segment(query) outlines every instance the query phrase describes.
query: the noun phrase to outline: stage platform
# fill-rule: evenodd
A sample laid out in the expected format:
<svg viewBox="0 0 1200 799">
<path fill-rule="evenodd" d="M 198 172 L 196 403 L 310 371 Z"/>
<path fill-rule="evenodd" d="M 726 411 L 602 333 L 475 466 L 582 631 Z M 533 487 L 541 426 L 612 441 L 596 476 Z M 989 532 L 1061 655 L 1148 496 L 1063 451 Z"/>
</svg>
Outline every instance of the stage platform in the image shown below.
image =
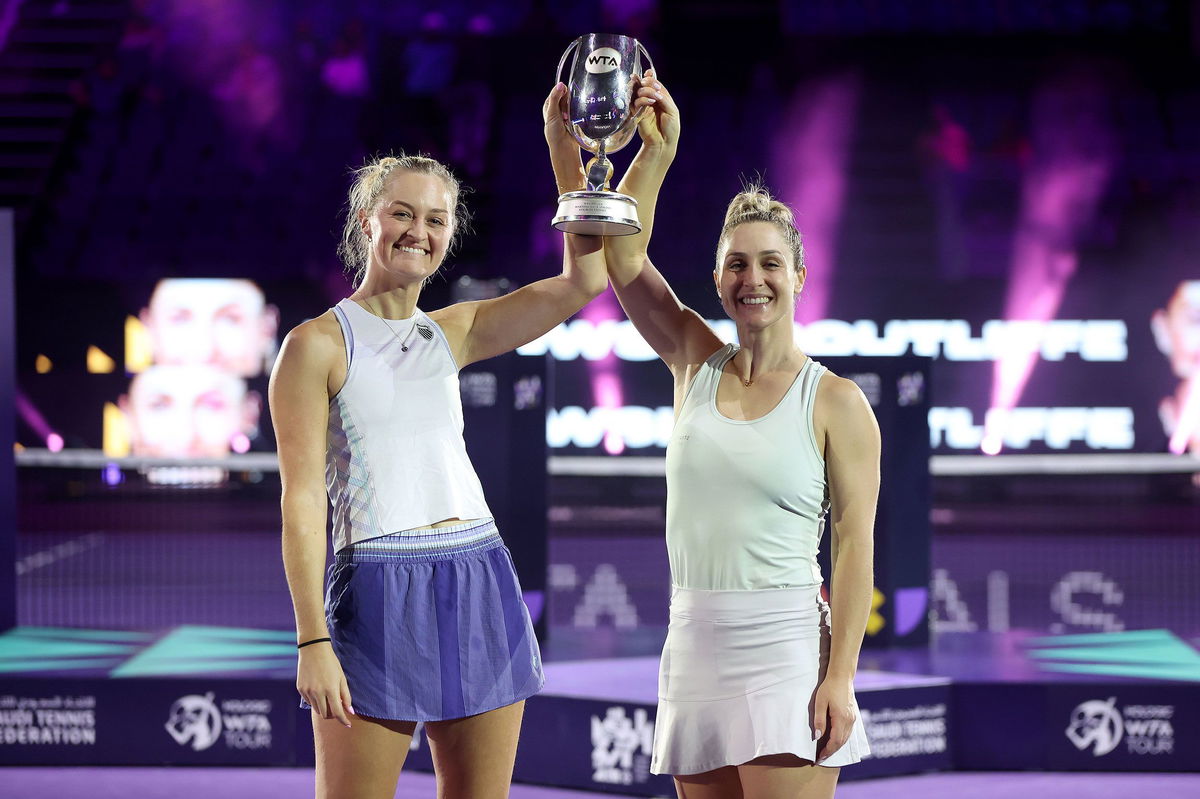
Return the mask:
<svg viewBox="0 0 1200 799">
<path fill-rule="evenodd" d="M 873 750 L 872 758 L 843 774 L 845 779 L 948 770 L 1200 771 L 1200 643 L 1161 629 L 1055 637 L 978 633 L 941 634 L 927 651 L 865 652 L 855 687 Z M 297 709 L 293 684 L 295 651 L 291 631 L 185 626 L 159 632 L 21 627 L 0 635 L 0 764 L 199 765 L 302 765 L 313 762 L 308 716 Z M 672 795 L 671 781 L 648 773 L 655 712 L 656 657 L 549 661 L 545 691 L 529 701 L 515 772 L 516 781 L 639 796 Z M 418 734 L 408 762 L 416 769 L 431 767 L 424 737 Z"/>
</svg>

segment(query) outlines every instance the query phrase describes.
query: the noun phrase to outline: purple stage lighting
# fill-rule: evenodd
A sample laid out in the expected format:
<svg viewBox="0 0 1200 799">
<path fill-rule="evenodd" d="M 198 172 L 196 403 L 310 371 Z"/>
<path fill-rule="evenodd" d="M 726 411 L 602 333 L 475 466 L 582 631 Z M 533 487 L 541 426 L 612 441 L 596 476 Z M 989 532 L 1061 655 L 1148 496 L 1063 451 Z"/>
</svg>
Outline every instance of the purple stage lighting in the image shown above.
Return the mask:
<svg viewBox="0 0 1200 799">
<path fill-rule="evenodd" d="M 49 439 L 54 433 L 48 422 L 28 398 L 21 392 L 17 390 L 15 400 L 17 414 L 33 431 L 39 439 L 46 441 L 49 447 Z"/>
<path fill-rule="evenodd" d="M 795 210 L 798 227 L 801 231 L 807 268 L 806 281 L 796 309 L 796 319 L 804 324 L 825 318 L 829 304 L 836 253 L 836 242 L 843 209 L 849 144 L 855 127 L 860 86 L 858 75 L 843 74 L 811 82 L 797 89 L 785 111 L 772 145 L 772 173 L 778 195 Z"/>
<path fill-rule="evenodd" d="M 1007 416 L 1016 406 L 1038 358 L 1044 323 L 1055 318 L 1065 290 L 1077 268 L 1077 238 L 1090 222 L 1107 185 L 1115 157 L 1114 138 L 1107 112 L 1108 93 L 1094 74 L 1072 73 L 1050 82 L 1035 95 L 1033 113 L 1033 157 L 1023 176 L 1021 208 L 1015 234 L 1004 316 L 1007 320 L 1032 322 L 1023 335 L 1014 335 L 994 365 L 991 398 L 981 448 L 985 454 L 997 454 L 1003 449 Z"/>
</svg>

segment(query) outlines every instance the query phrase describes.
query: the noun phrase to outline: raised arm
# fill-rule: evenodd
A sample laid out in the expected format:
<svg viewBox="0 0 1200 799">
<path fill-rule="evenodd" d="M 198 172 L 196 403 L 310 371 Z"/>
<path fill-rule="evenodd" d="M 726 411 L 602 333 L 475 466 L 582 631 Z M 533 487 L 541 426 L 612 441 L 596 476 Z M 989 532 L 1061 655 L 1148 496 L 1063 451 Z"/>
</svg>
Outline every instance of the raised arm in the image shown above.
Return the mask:
<svg viewBox="0 0 1200 799">
<path fill-rule="evenodd" d="M 604 248 L 600 237 L 564 234 L 564 257 L 560 275 L 538 281 L 496 299 L 454 304 L 431 314 L 444 329 L 460 367 L 509 351 L 539 337 L 574 314 L 603 291 L 607 285 Z M 561 121 L 561 109 L 567 89 L 560 83 L 553 88 L 543 107 L 544 128 L 559 192 L 582 189 L 585 183 L 577 144 L 567 133 Z"/>
<path fill-rule="evenodd" d="M 676 154 L 680 129 L 679 112 L 670 94 L 652 72 L 648 72 L 638 92 L 639 100 L 650 107 L 639 122 L 638 130 L 642 145 L 616 190 L 636 198 L 642 229 L 637 235 L 605 238 L 606 259 L 613 288 L 627 315 L 639 332 L 673 372 L 678 382 L 689 366 L 703 361 L 723 344 L 699 314 L 681 303 L 665 279 L 649 259 L 648 246 L 652 234 L 658 197 L 664 178 Z"/>
<path fill-rule="evenodd" d="M 873 413 L 862 391 L 852 381 L 828 374 L 819 385 L 814 417 L 823 432 L 831 504 L 830 513 L 832 565 L 831 590 L 832 629 L 828 669 L 815 697 L 814 717 L 817 725 L 828 724 L 817 732 L 828 732 L 828 739 L 817 756 L 820 761 L 839 749 L 850 735 L 857 711 L 853 698 L 853 681 L 870 611 L 873 586 L 873 531 L 880 480 L 880 433 Z"/>
<path fill-rule="evenodd" d="M 295 328 L 285 339 L 269 383 L 269 402 L 276 436 L 282 486 L 282 539 L 283 561 L 295 613 L 298 643 L 329 636 L 322 603 L 323 576 L 326 560 L 326 500 L 324 474 L 331 373 L 338 357 L 345 358 L 343 347 L 338 346 L 336 321 L 326 316 Z M 337 718 L 343 724 L 350 727 L 351 699 L 345 676 L 329 642 L 323 642 L 299 649 L 297 690 L 322 718 Z"/>
</svg>

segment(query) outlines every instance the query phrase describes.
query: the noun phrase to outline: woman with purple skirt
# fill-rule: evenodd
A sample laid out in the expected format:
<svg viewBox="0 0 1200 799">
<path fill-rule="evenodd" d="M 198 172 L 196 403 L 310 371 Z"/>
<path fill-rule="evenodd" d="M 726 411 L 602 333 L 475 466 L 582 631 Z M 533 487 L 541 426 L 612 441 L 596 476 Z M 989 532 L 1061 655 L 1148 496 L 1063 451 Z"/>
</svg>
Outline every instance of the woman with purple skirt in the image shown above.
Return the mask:
<svg viewBox="0 0 1200 799">
<path fill-rule="evenodd" d="M 540 336 L 576 312 L 606 287 L 606 267 L 600 238 L 566 235 L 563 272 L 496 299 L 459 303 L 427 313 L 416 307 L 421 288 L 443 263 L 465 223 L 458 182 L 446 167 L 429 157 L 403 156 L 372 160 L 355 172 L 340 253 L 355 273 L 355 292 L 325 313 L 292 329 L 285 340 L 270 383 L 270 399 L 282 479 L 283 557 L 297 623 L 299 692 L 314 721 L 317 797 L 392 797 L 418 721 L 424 723 L 442 797 L 507 797 L 524 703 L 543 683 L 539 650 L 508 551 L 500 537 L 465 449 L 457 371 L 468 364 L 509 351 Z M 556 164 L 579 163 L 578 149 L 558 119 L 565 88 L 558 85 L 545 104 L 546 135 Z M 332 505 L 333 557 L 322 601 L 327 501 Z M 581 187 L 583 171 L 558 178 L 560 191 Z"/>
</svg>

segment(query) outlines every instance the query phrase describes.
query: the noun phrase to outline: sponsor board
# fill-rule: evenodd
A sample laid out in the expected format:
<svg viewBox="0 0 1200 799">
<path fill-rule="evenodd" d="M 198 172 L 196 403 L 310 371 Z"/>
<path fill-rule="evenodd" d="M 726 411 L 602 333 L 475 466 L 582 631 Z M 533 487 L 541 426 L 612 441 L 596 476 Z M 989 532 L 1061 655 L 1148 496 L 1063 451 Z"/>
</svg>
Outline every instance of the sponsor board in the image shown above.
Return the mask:
<svg viewBox="0 0 1200 799">
<path fill-rule="evenodd" d="M 949 712 L 950 686 L 946 684 L 889 690 L 859 692 L 857 697 L 871 752 L 862 762 L 844 769 L 842 778 L 851 778 L 947 769 L 952 766 L 951 749 L 952 732 Z"/>
<path fill-rule="evenodd" d="M 954 768 L 1135 771 L 1194 771 L 1200 761 L 1200 730 L 1194 709 L 1200 707 L 1200 685 L 1180 683 L 1152 685 L 1095 681 L 1087 685 L 1001 682 L 932 685 L 859 691 L 858 700 L 872 750 L 871 756 L 841 772 L 843 780 Z M 312 740 L 306 713 L 298 709 L 293 685 L 281 680 L 220 680 L 12 679 L 0 691 L 0 765 L 83 764 L 126 765 L 171 764 L 312 765 Z M 514 772 L 515 781 L 638 796 L 672 795 L 671 778 L 648 773 L 655 718 L 653 703 L 610 701 L 541 694 L 528 701 Z M 424 729 L 418 731 L 406 768 L 431 769 Z"/>
<path fill-rule="evenodd" d="M 592 771 L 592 781 L 602 785 L 629 785 L 648 782 L 650 776 L 650 761 L 653 749 L 654 727 L 653 712 L 644 707 L 628 708 L 622 704 L 606 708 L 602 717 L 596 714 L 591 715 Z"/>
<path fill-rule="evenodd" d="M 164 728 L 176 744 L 201 752 L 220 745 L 233 750 L 259 750 L 270 749 L 272 741 L 272 726 L 271 721 L 272 701 L 268 699 L 218 699 L 212 691 L 202 695 L 189 694 L 176 699 L 171 705 Z"/>
<path fill-rule="evenodd" d="M 1062 721 L 1062 736 L 1078 756 L 1085 761 L 1090 759 L 1097 767 L 1107 769 L 1122 761 L 1141 770 L 1171 770 L 1177 758 L 1177 729 L 1191 733 L 1190 749 L 1195 750 L 1195 723 L 1190 720 L 1195 714 L 1196 705 L 1182 707 L 1171 701 L 1144 702 L 1144 697 L 1130 697 L 1127 691 L 1115 691 L 1107 695 L 1099 695 L 1079 702 Z"/>
<path fill-rule="evenodd" d="M 135 725 L 128 725 L 129 734 L 136 730 L 142 744 L 167 762 L 194 764 L 267 764 L 296 762 L 295 743 L 298 719 L 305 712 L 298 709 L 298 699 L 293 687 L 282 681 L 237 680 L 189 681 L 155 683 L 153 692 L 144 692 L 140 703 L 148 709 Z"/>
<path fill-rule="evenodd" d="M 96 764 L 100 765 L 165 764 L 291 765 L 296 762 L 297 726 L 302 716 L 293 686 L 279 680 L 110 679 L 100 678 L 67 681 L 52 679 L 17 679 L 8 681 L 0 691 L 0 764 Z"/>
<path fill-rule="evenodd" d="M 0 747 L 41 747 L 45 746 L 78 747 L 94 747 L 96 743 L 96 697 L 90 694 L 42 695 L 0 694 Z"/>
<path fill-rule="evenodd" d="M 670 776 L 649 773 L 654 734 L 656 706 L 648 703 L 608 701 L 541 694 L 527 701 L 514 770 L 514 782 L 549 785 L 631 796 L 667 796 L 675 794 Z M 841 780 L 949 769 L 952 733 L 949 717 L 949 685 L 942 684 L 859 692 L 858 699 L 873 755 L 842 770 Z M 433 769 L 424 735 L 419 730 L 404 768 L 428 771 Z"/>
<path fill-rule="evenodd" d="M 654 730 L 654 706 L 624 705 L 541 695 L 527 702 L 517 754 L 514 776 L 515 780 L 629 793 L 636 795 L 658 795 L 658 789 L 652 790 L 646 786 L 664 779 L 650 774 L 649 769 Z M 433 771 L 425 723 L 418 723 L 414 731 L 405 765 L 406 770 Z"/>
<path fill-rule="evenodd" d="M 1146 772 L 1185 772 L 1200 769 L 1200 726 L 1196 709 L 1200 707 L 1200 684 L 1184 683 L 1109 682 L 1080 676 L 1076 682 L 1010 682 L 994 681 L 956 684 L 953 689 L 951 728 L 955 768 L 968 771 L 1007 770 Z"/>
<path fill-rule="evenodd" d="M 871 749 L 869 757 L 880 759 L 912 756 L 941 754 L 947 751 L 947 709 L 944 703 L 933 705 L 920 705 L 913 707 L 894 708 L 890 707 L 875 711 L 863 710 L 862 715 Z"/>
<path fill-rule="evenodd" d="M 527 704 L 514 774 L 515 781 L 591 790 L 603 793 L 639 796 L 660 796 L 675 795 L 671 777 L 649 773 L 656 709 L 652 703 L 608 701 L 541 694 L 531 699 Z"/>
</svg>

